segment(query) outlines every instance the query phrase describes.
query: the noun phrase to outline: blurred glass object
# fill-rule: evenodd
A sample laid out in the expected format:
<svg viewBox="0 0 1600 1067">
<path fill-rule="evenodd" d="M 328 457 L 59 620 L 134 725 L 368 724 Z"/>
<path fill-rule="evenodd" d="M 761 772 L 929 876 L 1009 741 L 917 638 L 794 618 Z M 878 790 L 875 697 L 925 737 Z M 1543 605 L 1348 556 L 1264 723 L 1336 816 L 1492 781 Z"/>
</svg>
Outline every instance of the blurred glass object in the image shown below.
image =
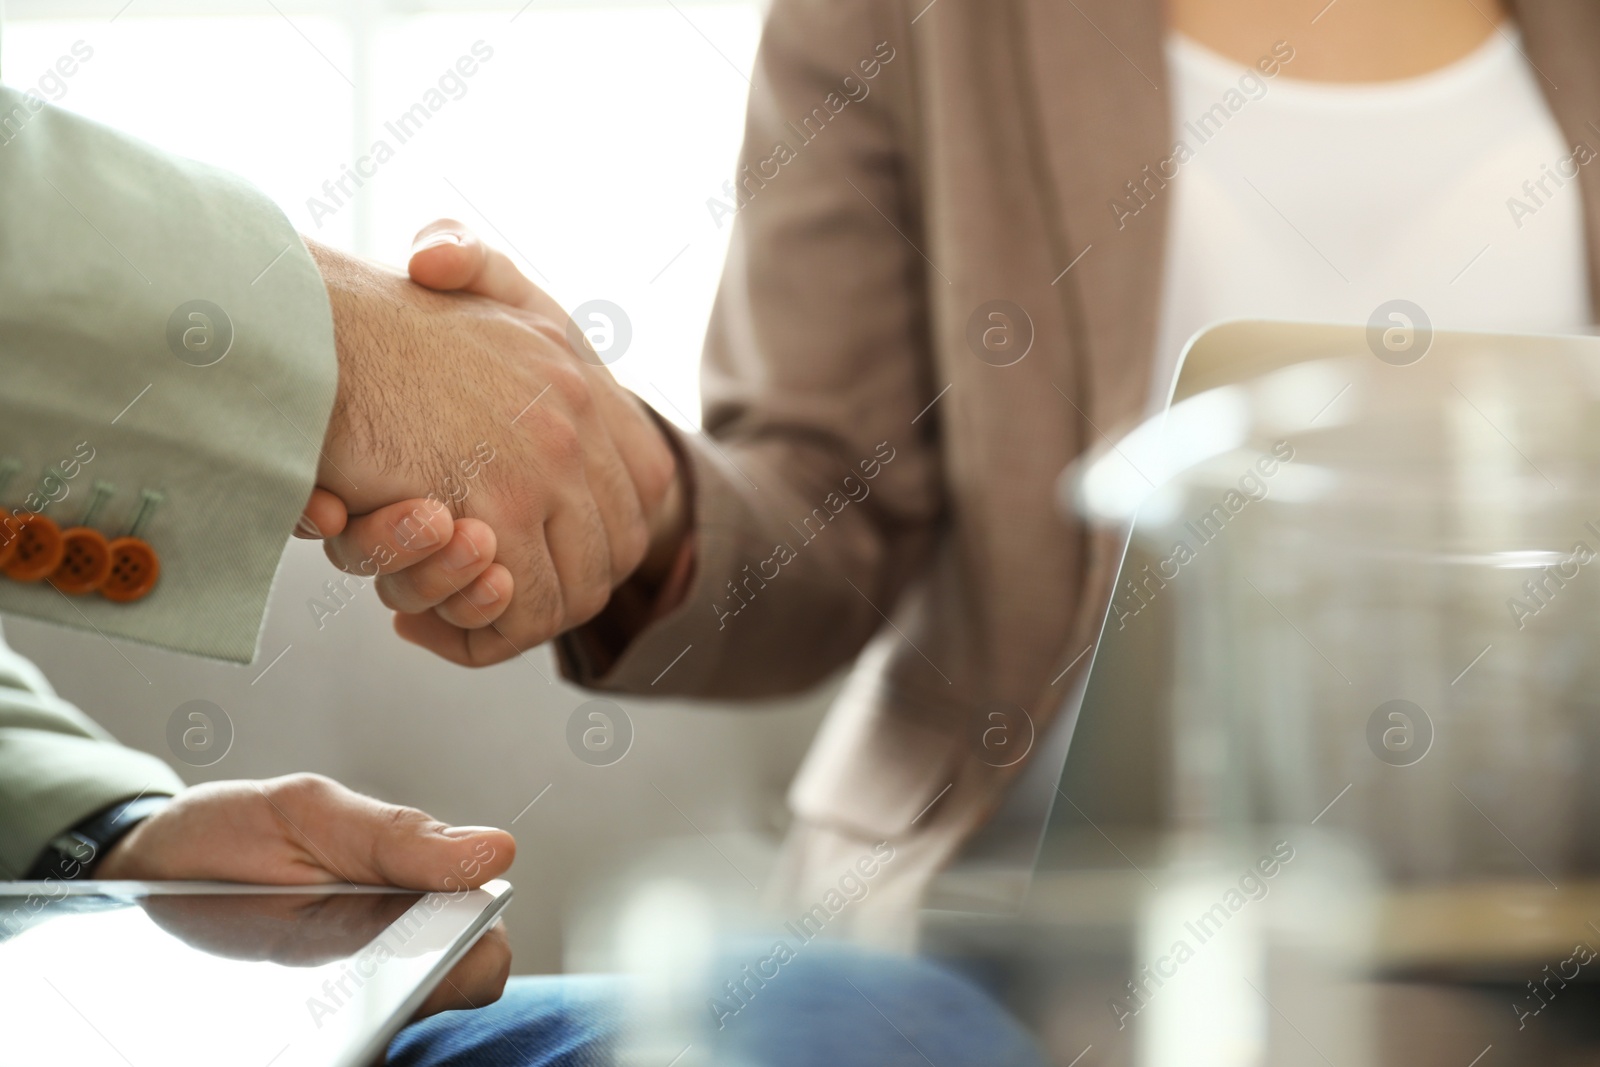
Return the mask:
<svg viewBox="0 0 1600 1067">
<path fill-rule="evenodd" d="M 1034 874 L 1020 908 L 988 907 L 972 892 L 925 916 L 924 960 L 1021 1020 L 1057 1065 L 1470 1065 L 1492 1047 L 1496 1063 L 1579 1062 L 1598 1051 L 1600 854 L 1591 833 L 1596 729 L 1595 590 L 1587 571 L 1600 552 L 1600 340 L 1436 333 L 1409 363 L 1362 327 L 1233 322 L 1193 341 L 1168 411 L 1078 466 L 1062 489 L 1122 564 L 1103 592 L 1111 604 L 1072 726 Z M 655 930 L 670 913 L 688 931 L 717 916 L 713 939 L 636 938 L 645 959 L 693 961 L 656 1002 L 700 1017 L 717 1032 L 779 1016 L 788 997 L 846 993 L 827 949 L 776 918 L 736 917 L 725 893 L 701 900 L 645 878 L 633 929 Z M 896 976 L 884 988 L 905 992 L 928 977 L 879 958 Z M 712 1049 L 681 1027 L 656 1029 L 701 1051 Z M 1006 841 L 1029 838 L 1019 817 Z M 671 975 L 659 962 L 634 971 Z M 676 1051 L 656 1042 L 645 1058 Z"/>
<path fill-rule="evenodd" d="M 1422 340 L 1420 357 L 1398 360 L 1383 334 L 1356 327 L 1231 322 L 1192 340 L 1169 410 L 1079 467 L 1063 492 L 1092 524 L 1127 542 L 1026 911 L 1063 951 L 1036 955 L 1051 995 L 1035 995 L 1031 1014 L 1045 1033 L 1095 1034 L 1127 1064 L 1427 1063 L 1446 1046 L 1466 1064 L 1492 1043 L 1507 1062 L 1531 1062 L 1597 1046 L 1583 964 L 1600 942 L 1593 766 L 1600 734 L 1596 583 L 1586 571 L 1600 556 L 1600 352 L 1594 339 L 1438 333 Z M 1408 1019 L 1418 1009 L 1453 1019 L 1450 1041 Z"/>
</svg>

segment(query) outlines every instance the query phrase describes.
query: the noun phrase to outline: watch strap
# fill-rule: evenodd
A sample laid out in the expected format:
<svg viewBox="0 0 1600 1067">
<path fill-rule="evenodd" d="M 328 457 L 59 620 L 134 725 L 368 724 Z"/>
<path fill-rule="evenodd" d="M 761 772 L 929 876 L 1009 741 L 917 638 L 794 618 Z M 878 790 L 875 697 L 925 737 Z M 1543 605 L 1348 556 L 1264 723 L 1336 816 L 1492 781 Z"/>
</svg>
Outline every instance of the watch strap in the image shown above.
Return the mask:
<svg viewBox="0 0 1600 1067">
<path fill-rule="evenodd" d="M 51 839 L 26 875 L 28 880 L 74 880 L 88 877 L 101 857 L 140 822 L 164 808 L 173 798 L 165 795 L 137 797 L 112 804 Z"/>
</svg>

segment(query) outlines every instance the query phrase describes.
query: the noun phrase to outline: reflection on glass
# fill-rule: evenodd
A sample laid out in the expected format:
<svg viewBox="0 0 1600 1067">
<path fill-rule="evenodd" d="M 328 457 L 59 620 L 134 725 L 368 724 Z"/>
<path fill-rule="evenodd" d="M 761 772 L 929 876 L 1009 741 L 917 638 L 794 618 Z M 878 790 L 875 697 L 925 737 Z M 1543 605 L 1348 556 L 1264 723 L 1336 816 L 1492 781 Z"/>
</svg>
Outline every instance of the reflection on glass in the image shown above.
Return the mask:
<svg viewBox="0 0 1600 1067">
<path fill-rule="evenodd" d="M 484 890 L 426 894 L 340 887 L 240 891 L 226 888 L 213 896 L 139 883 L 99 883 L 105 891 L 91 896 L 59 883 L 13 883 L 0 897 L 0 998 L 9 1019 L 28 1020 L 28 1026 L 8 1025 L 0 1049 L 0 1066 L 64 1062 L 91 1067 L 102 1064 L 341 1064 L 353 1062 L 435 971 L 445 964 L 455 944 L 492 898 Z"/>
</svg>

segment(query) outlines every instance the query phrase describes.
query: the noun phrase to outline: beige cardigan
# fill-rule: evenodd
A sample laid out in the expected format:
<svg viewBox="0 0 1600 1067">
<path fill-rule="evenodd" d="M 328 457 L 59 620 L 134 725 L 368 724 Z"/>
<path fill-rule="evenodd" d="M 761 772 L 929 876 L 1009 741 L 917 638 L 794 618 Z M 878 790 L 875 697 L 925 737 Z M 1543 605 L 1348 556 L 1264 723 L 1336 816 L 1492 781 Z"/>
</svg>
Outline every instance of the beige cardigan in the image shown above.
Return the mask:
<svg viewBox="0 0 1600 1067">
<path fill-rule="evenodd" d="M 852 663 L 875 635 L 790 793 L 797 820 L 781 881 L 802 908 L 876 840 L 895 841 L 903 891 L 873 893 L 900 904 L 992 814 L 1022 766 L 979 757 L 980 707 L 995 700 L 1022 706 L 1042 733 L 1084 667 L 1105 612 L 1117 551 L 1061 515 L 1054 501 L 1056 476 L 1084 449 L 1129 427 L 1149 394 L 1168 195 L 1146 172 L 1172 153 L 1161 6 L 1154 0 L 774 0 L 752 82 L 736 229 L 704 356 L 704 437 L 683 436 L 694 479 L 697 572 L 684 603 L 609 657 L 564 656 L 569 675 L 590 687 L 629 692 L 748 698 L 799 690 Z M 1600 6 L 1580 0 L 1546 0 L 1519 12 L 1525 47 L 1567 138 L 1600 146 Z M 1012 303 L 1026 356 L 979 359 L 970 336 L 991 324 L 978 310 L 996 299 Z M 1599 169 L 1581 171 L 1591 249 L 1595 246 Z M 1130 216 L 1132 181 L 1147 205 Z"/>
</svg>

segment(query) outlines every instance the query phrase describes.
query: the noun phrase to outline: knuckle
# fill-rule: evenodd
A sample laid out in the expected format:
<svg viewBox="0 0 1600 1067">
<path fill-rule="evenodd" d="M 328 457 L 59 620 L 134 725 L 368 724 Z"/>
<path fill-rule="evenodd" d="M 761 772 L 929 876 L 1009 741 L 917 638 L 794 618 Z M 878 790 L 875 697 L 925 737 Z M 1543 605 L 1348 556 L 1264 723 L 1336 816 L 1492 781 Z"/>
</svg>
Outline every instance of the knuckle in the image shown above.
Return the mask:
<svg viewBox="0 0 1600 1067">
<path fill-rule="evenodd" d="M 529 618 L 529 623 L 523 634 L 525 646 L 532 647 L 541 644 L 559 635 L 565 628 L 564 624 L 567 616 L 564 595 L 553 579 L 542 596 L 538 597 Z"/>
<path fill-rule="evenodd" d="M 562 633 L 566 612 L 563 587 L 549 557 L 544 556 L 532 562 L 526 575 L 518 577 L 516 591 L 498 627 L 505 640 L 499 640 L 492 629 L 478 632 L 487 636 L 468 638 L 483 641 L 482 652 L 521 652 L 535 647 Z M 499 647 L 495 649 L 492 638 L 499 641 Z"/>
<path fill-rule="evenodd" d="M 551 389 L 562 402 L 568 410 L 579 413 L 585 413 L 593 409 L 594 400 L 589 381 L 582 369 L 570 360 L 553 361 L 548 368 Z"/>
<path fill-rule="evenodd" d="M 573 562 L 577 563 L 577 576 L 561 589 L 564 609 L 563 630 L 585 623 L 600 613 L 609 601 L 612 588 L 612 555 L 605 548 L 603 539 L 597 538 L 587 545 L 589 550 Z"/>
<path fill-rule="evenodd" d="M 335 568 L 346 573 L 355 573 L 356 563 L 360 558 L 348 532 L 322 542 L 324 555 Z"/>
<path fill-rule="evenodd" d="M 439 534 L 440 516 L 443 509 L 430 503 L 414 506 L 394 518 L 391 531 L 394 549 L 406 551 L 420 551 L 430 546 L 426 536 L 430 533 Z M 374 551 L 386 545 L 374 546 Z"/>
<path fill-rule="evenodd" d="M 493 619 L 486 616 L 482 610 L 466 602 L 464 598 L 457 596 L 449 599 L 440 604 L 436 610 L 437 614 L 448 623 L 460 629 L 471 631 L 486 627 L 492 623 Z"/>
<path fill-rule="evenodd" d="M 566 598 L 567 609 L 566 616 L 562 621 L 563 630 L 584 624 L 600 614 L 610 599 L 610 583 L 591 582 L 576 590 Z"/>
<path fill-rule="evenodd" d="M 548 421 L 543 434 L 542 449 L 547 459 L 565 470 L 581 465 L 583 457 L 583 444 L 576 425 L 565 417 L 558 417 Z"/>
<path fill-rule="evenodd" d="M 316 803 L 332 795 L 339 787 L 333 780 L 322 775 L 310 772 L 298 772 L 273 779 L 263 784 L 262 788 L 274 802 L 285 804 L 299 804 Z"/>
<path fill-rule="evenodd" d="M 613 541 L 614 579 L 618 581 L 626 578 L 642 563 L 649 548 L 650 533 L 641 513 L 633 516 Z"/>
<path fill-rule="evenodd" d="M 547 315 L 539 312 L 524 310 L 521 321 L 534 333 L 541 337 L 560 352 L 571 352 L 571 347 L 564 323 L 559 323 Z"/>
<path fill-rule="evenodd" d="M 405 589 L 412 603 L 419 606 L 435 604 L 458 592 L 471 581 L 452 581 L 441 562 L 429 560 L 407 572 L 409 582 Z"/>
<path fill-rule="evenodd" d="M 552 599 L 539 614 L 534 628 L 527 643 L 529 647 L 544 643 L 558 636 L 568 628 L 567 621 L 568 615 L 563 597 L 558 597 Z"/>
<path fill-rule="evenodd" d="M 412 608 L 412 603 L 403 584 L 404 575 L 386 575 L 378 578 L 375 582 L 375 589 L 379 600 L 387 609 L 408 614 Z"/>
<path fill-rule="evenodd" d="M 390 829 L 398 834 L 415 831 L 430 825 L 434 822 L 426 813 L 414 808 L 397 805 L 388 805 L 385 813 L 384 820 Z"/>
<path fill-rule="evenodd" d="M 678 473 L 678 460 L 672 448 L 663 441 L 659 441 L 659 446 L 648 449 L 642 477 L 643 489 L 652 505 L 658 503 L 664 498 Z"/>
<path fill-rule="evenodd" d="M 473 668 L 482 668 L 500 663 L 519 655 L 522 650 L 521 645 L 513 643 L 514 637 L 486 630 L 468 633 L 465 656 L 459 661 L 462 665 Z"/>
</svg>

